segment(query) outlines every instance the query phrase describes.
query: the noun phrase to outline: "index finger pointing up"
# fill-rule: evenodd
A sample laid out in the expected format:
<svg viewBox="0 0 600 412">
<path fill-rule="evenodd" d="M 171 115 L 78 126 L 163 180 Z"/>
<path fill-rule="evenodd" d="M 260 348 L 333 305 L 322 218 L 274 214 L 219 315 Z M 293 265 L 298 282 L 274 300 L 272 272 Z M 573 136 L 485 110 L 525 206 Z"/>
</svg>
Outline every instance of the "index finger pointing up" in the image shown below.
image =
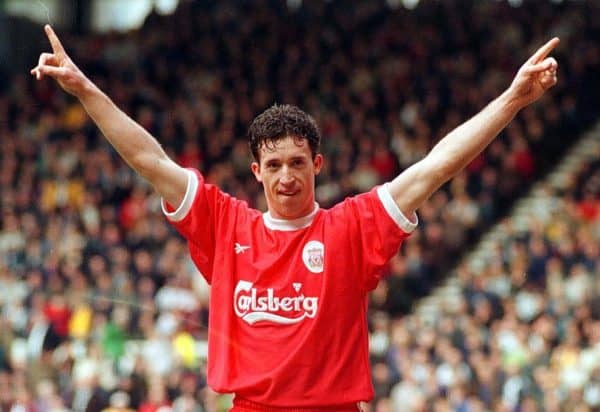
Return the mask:
<svg viewBox="0 0 600 412">
<path fill-rule="evenodd" d="M 560 41 L 558 37 L 554 37 L 541 47 L 533 54 L 529 60 L 530 63 L 534 64 L 538 63 L 547 57 L 550 52 L 558 45 Z"/>
<path fill-rule="evenodd" d="M 54 53 L 57 54 L 65 54 L 65 51 L 60 41 L 50 25 L 46 24 L 44 28 L 47 36 L 49 40 Z"/>
</svg>

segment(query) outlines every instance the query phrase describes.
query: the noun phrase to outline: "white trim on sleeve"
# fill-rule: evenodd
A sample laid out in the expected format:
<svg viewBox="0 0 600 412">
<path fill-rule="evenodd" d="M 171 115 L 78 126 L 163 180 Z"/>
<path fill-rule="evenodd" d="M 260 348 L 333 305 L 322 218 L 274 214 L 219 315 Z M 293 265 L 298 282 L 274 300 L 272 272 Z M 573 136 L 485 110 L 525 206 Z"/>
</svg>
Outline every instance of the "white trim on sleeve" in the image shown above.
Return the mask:
<svg viewBox="0 0 600 412">
<path fill-rule="evenodd" d="M 377 191 L 378 196 L 381 201 L 384 208 L 390 216 L 405 233 L 411 233 L 418 225 L 418 216 L 413 212 L 412 219 L 408 219 L 401 211 L 391 195 L 388 186 L 389 183 L 386 183 L 378 188 Z"/>
<path fill-rule="evenodd" d="M 168 212 L 165 200 L 161 197 L 161 207 L 164 214 L 169 220 L 174 222 L 178 222 L 184 219 L 191 209 L 193 202 L 197 192 L 198 186 L 198 178 L 195 173 L 190 170 L 186 170 L 188 174 L 188 178 L 186 192 L 182 201 L 178 208 L 172 212 Z"/>
</svg>

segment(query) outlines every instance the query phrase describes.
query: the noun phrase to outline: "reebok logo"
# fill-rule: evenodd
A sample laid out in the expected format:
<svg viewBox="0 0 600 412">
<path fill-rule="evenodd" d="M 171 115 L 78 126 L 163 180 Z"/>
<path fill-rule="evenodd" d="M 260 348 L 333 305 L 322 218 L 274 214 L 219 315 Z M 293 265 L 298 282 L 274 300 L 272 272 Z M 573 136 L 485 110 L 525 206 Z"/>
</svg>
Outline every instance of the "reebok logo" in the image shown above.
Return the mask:
<svg viewBox="0 0 600 412">
<path fill-rule="evenodd" d="M 260 293 L 251 282 L 240 280 L 236 286 L 234 292 L 234 308 L 235 314 L 250 325 L 260 321 L 265 321 L 278 324 L 292 324 L 300 322 L 306 318 L 314 318 L 318 308 L 318 297 L 306 297 L 300 293 L 302 284 L 298 283 L 293 283 L 293 289 L 299 295 L 295 296 L 286 296 L 282 297 L 276 296 L 273 288 L 267 288 L 266 291 Z"/>
<path fill-rule="evenodd" d="M 244 246 L 237 242 L 236 242 L 234 246 L 234 250 L 235 254 L 238 254 L 243 253 L 247 250 L 250 249 L 250 246 Z"/>
</svg>

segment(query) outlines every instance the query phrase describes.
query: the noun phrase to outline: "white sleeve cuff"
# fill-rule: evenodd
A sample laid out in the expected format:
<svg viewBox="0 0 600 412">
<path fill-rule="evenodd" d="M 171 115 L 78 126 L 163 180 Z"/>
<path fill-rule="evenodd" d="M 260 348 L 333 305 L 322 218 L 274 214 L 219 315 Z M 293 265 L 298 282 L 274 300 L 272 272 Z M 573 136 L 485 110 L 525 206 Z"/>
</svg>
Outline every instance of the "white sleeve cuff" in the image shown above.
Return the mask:
<svg viewBox="0 0 600 412">
<path fill-rule="evenodd" d="M 166 201 L 161 197 L 161 207 L 164 214 L 170 221 L 174 222 L 178 222 L 184 219 L 187 215 L 191 209 L 193 202 L 197 192 L 198 186 L 198 178 L 195 173 L 187 169 L 188 177 L 186 192 L 182 201 L 178 208 L 175 211 L 171 212 L 168 211 Z"/>
<path fill-rule="evenodd" d="M 400 229 L 407 233 L 411 233 L 418 226 L 418 218 L 415 212 L 410 219 L 405 216 L 400 209 L 389 192 L 388 183 L 386 183 L 378 188 L 377 191 L 378 196 L 381 201 L 384 208 L 392 219 L 396 222 Z"/>
</svg>

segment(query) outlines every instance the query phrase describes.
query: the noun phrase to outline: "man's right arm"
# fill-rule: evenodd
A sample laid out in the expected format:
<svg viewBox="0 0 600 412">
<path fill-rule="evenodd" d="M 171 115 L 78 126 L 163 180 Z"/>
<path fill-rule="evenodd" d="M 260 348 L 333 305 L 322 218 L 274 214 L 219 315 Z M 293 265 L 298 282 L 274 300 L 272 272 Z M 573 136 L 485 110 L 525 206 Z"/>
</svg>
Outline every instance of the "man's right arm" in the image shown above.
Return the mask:
<svg viewBox="0 0 600 412">
<path fill-rule="evenodd" d="M 155 138 L 114 104 L 109 97 L 96 87 L 93 83 L 89 82 L 85 92 L 78 97 L 87 112 L 110 143 L 125 161 L 140 175 L 149 181 L 160 195 L 170 204 L 176 207 L 180 205 L 186 192 L 188 177 L 189 173 L 169 158 L 161 146 Z"/>
<path fill-rule="evenodd" d="M 103 92 L 79 70 L 66 53 L 58 38 L 51 27 L 47 25 L 45 30 L 52 47 L 53 53 L 44 53 L 40 56 L 38 64 L 31 72 L 39 80 L 46 75 L 54 78 L 63 89 L 78 98 L 87 112 L 110 143 L 127 163 L 140 175 L 148 180 L 162 197 L 170 204 L 176 207 L 181 203 L 186 192 L 189 173 L 170 159 L 154 137 L 116 106 L 107 95 Z"/>
</svg>

